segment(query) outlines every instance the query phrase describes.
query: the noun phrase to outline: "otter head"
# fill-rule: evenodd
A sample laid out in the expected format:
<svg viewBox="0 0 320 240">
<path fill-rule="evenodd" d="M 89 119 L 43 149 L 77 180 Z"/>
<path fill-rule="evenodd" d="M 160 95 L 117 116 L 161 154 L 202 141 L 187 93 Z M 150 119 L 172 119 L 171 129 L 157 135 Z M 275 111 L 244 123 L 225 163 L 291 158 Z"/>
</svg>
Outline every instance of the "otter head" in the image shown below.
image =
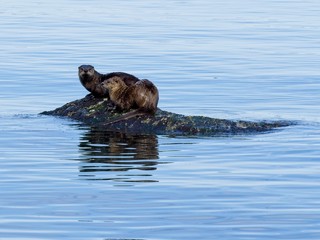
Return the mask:
<svg viewBox="0 0 320 240">
<path fill-rule="evenodd" d="M 110 91 L 115 91 L 121 88 L 127 87 L 127 86 L 124 82 L 120 77 L 115 76 L 111 78 L 103 82 L 102 81 L 102 86 Z"/>
<path fill-rule="evenodd" d="M 94 76 L 95 70 L 93 66 L 91 65 L 82 65 L 78 67 L 78 73 L 79 77 L 87 77 Z"/>
</svg>

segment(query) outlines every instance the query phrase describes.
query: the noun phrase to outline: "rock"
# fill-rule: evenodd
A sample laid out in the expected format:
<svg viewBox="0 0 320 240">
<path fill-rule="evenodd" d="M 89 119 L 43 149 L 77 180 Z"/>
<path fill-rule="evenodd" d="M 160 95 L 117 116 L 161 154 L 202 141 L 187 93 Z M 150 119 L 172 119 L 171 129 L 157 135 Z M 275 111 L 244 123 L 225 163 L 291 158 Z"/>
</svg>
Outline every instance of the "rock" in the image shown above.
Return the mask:
<svg viewBox="0 0 320 240">
<path fill-rule="evenodd" d="M 113 131 L 136 134 L 148 134 L 171 135 L 194 135 L 207 136 L 224 135 L 251 134 L 269 131 L 295 124 L 293 122 L 285 121 L 263 121 L 259 122 L 243 121 L 235 121 L 199 116 L 186 116 L 165 111 L 158 109 L 155 116 L 141 116 L 111 124 L 106 124 L 106 123 L 122 114 L 113 110 L 113 105 L 111 100 L 95 98 L 90 94 L 82 99 L 73 101 L 62 106 L 54 110 L 42 112 L 41 114 L 63 117 L 67 117 L 84 123 L 91 126 L 102 130 Z"/>
</svg>

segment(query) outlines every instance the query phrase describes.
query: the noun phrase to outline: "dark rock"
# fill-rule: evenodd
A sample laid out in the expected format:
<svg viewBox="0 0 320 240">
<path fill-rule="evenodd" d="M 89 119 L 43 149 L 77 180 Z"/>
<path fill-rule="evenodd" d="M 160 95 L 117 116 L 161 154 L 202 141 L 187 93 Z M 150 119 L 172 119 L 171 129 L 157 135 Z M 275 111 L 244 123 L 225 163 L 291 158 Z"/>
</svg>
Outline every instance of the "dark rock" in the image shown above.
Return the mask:
<svg viewBox="0 0 320 240">
<path fill-rule="evenodd" d="M 112 124 L 106 124 L 111 120 L 121 115 L 121 113 L 114 111 L 114 107 L 111 101 L 104 99 L 95 98 L 90 95 L 88 95 L 82 99 L 73 101 L 62 106 L 54 110 L 42 112 L 41 114 L 54 116 L 65 117 L 80 121 L 90 126 L 109 131 L 114 131 L 127 133 L 142 134 L 185 135 L 198 135 L 205 136 L 224 135 L 247 134 L 252 134 L 260 132 L 265 132 L 295 124 L 293 122 L 285 121 L 264 121 L 260 122 L 242 121 L 235 121 L 198 116 L 186 116 L 165 111 L 158 109 L 155 116 L 141 116 L 122 121 Z"/>
</svg>

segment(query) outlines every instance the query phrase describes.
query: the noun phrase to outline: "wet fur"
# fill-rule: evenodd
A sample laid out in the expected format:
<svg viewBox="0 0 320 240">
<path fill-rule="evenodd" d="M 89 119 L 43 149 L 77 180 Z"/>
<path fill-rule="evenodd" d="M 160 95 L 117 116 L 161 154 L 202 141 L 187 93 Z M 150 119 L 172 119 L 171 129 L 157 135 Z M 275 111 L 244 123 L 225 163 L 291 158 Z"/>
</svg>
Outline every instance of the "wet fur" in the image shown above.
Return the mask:
<svg viewBox="0 0 320 240">
<path fill-rule="evenodd" d="M 104 88 L 101 84 L 102 82 L 115 76 L 120 78 L 124 81 L 127 86 L 133 85 L 135 83 L 140 80 L 138 78 L 130 74 L 122 72 L 114 72 L 106 74 L 102 74 L 96 71 L 92 65 L 81 65 L 78 69 L 78 73 L 79 79 L 82 85 L 94 96 L 99 98 L 108 97 L 109 97 L 109 94 L 106 88 Z"/>
<path fill-rule="evenodd" d="M 131 118 L 139 115 L 143 115 L 148 114 L 153 115 L 156 113 L 159 96 L 158 90 L 154 84 L 150 81 L 146 79 L 141 80 L 130 86 L 127 86 L 123 80 L 119 77 L 116 76 L 107 80 L 102 83 L 103 87 L 109 91 L 110 99 L 120 110 L 124 110 L 137 109 L 133 111 L 123 115 L 115 120 L 112 121 L 108 124 Z"/>
</svg>

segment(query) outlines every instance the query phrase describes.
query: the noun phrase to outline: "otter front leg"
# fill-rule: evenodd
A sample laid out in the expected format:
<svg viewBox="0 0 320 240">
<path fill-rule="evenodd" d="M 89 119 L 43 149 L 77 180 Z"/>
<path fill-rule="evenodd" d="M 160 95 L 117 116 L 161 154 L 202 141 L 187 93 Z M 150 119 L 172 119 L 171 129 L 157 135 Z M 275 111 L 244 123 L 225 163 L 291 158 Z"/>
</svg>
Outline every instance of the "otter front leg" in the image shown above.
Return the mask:
<svg viewBox="0 0 320 240">
<path fill-rule="evenodd" d="M 110 101 L 110 103 L 108 103 L 108 107 L 107 107 L 106 111 L 113 113 L 120 113 L 122 112 L 122 108 L 114 103 L 115 102 Z"/>
<path fill-rule="evenodd" d="M 117 111 L 117 106 L 111 101 L 106 101 L 106 105 L 105 112 L 108 112 L 113 113 Z"/>
<path fill-rule="evenodd" d="M 126 99 L 121 99 L 119 103 L 118 102 L 118 107 L 122 110 L 130 110 L 131 106 L 131 103 Z"/>
</svg>

